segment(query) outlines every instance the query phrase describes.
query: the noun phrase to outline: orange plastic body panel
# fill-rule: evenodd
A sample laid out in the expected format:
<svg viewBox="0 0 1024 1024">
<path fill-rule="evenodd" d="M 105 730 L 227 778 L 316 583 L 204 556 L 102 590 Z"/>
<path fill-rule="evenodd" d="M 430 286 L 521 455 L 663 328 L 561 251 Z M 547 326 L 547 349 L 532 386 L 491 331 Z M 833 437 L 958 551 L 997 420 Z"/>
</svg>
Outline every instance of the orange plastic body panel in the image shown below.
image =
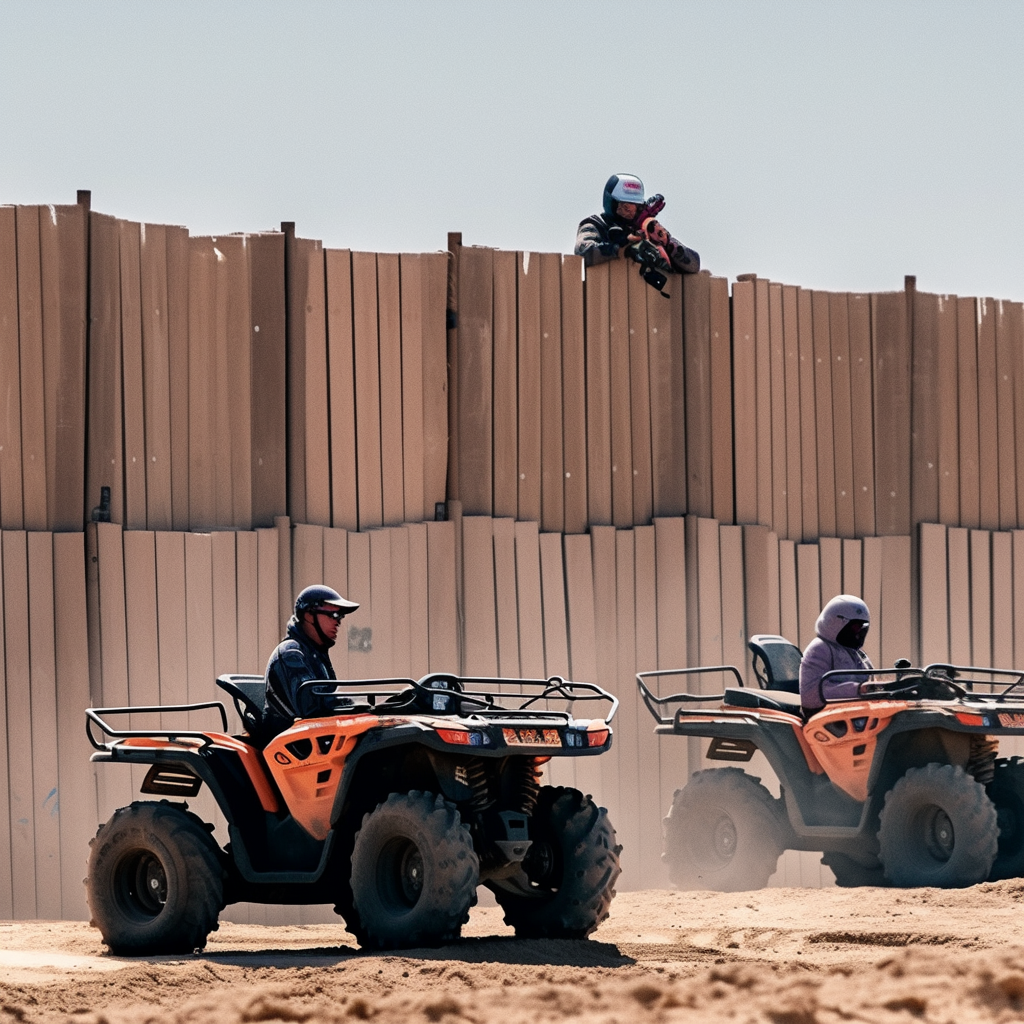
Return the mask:
<svg viewBox="0 0 1024 1024">
<path fill-rule="evenodd" d="M 829 706 L 813 715 L 803 728 L 806 744 L 816 757 L 833 783 L 856 800 L 862 802 L 868 797 L 867 785 L 879 734 L 888 726 L 895 715 L 909 707 L 905 701 L 859 701 Z M 824 726 L 844 722 L 847 729 L 842 736 L 836 736 Z"/>
<path fill-rule="evenodd" d="M 331 828 L 330 820 L 336 793 L 342 778 L 345 762 L 360 736 L 372 728 L 378 727 L 386 720 L 370 713 L 352 716 L 317 719 L 299 722 L 273 739 L 263 751 L 264 760 L 276 783 L 292 816 L 314 839 L 325 840 Z M 302 760 L 287 746 L 301 740 L 311 741 L 311 752 Z"/>
<path fill-rule="evenodd" d="M 256 749 L 243 741 L 221 733 L 210 732 L 205 734 L 217 748 L 227 749 L 237 753 L 252 783 L 264 810 L 273 813 L 280 809 L 280 802 L 272 786 Z M 127 737 L 119 742 L 118 746 L 141 748 L 179 749 L 196 752 L 201 745 L 201 740 L 185 737 L 175 740 L 158 737 L 140 737 Z"/>
</svg>

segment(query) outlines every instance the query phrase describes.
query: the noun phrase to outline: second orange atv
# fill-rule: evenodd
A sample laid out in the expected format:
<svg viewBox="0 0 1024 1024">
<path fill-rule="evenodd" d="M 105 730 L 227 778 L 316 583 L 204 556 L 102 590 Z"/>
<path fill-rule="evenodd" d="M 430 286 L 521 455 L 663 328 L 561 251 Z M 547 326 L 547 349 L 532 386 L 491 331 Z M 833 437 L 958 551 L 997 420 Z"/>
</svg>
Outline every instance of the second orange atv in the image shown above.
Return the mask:
<svg viewBox="0 0 1024 1024">
<path fill-rule="evenodd" d="M 1024 758 L 997 758 L 999 736 L 1024 735 L 1024 672 L 934 664 L 919 670 L 902 661 L 896 669 L 870 671 L 855 698 L 831 701 L 809 718 L 800 706 L 798 678 L 801 650 L 780 636 L 757 635 L 750 642 L 759 689 L 747 687 L 734 665 L 639 673 L 638 688 L 662 735 L 708 738 L 707 759 L 743 764 L 760 749 L 779 780 L 780 796 L 775 799 L 756 777 L 737 766 L 698 771 L 677 792 L 664 823 L 665 857 L 673 882 L 683 888 L 728 891 L 762 888 L 774 872 L 784 849 L 820 851 L 841 886 L 874 885 L 960 887 L 983 881 L 1024 876 Z M 659 698 L 651 687 L 656 676 L 732 676 L 738 685 L 715 694 L 679 693 Z"/>
<path fill-rule="evenodd" d="M 308 684 L 323 702 L 323 713 L 261 743 L 264 678 L 256 676 L 221 676 L 217 684 L 233 697 L 248 733 L 229 736 L 226 711 L 220 702 L 174 707 L 88 709 L 87 731 L 96 751 L 92 761 L 150 765 L 141 792 L 168 800 L 137 801 L 116 811 L 93 839 L 86 882 L 89 907 L 106 944 L 117 954 L 184 953 L 203 947 L 224 905 L 238 901 L 299 904 L 333 903 L 361 945 L 384 948 L 438 944 L 457 938 L 481 883 L 490 887 L 518 936 L 585 937 L 607 916 L 619 870 L 619 848 L 605 810 L 575 789 L 541 785 L 542 765 L 553 757 L 595 756 L 608 751 L 617 699 L 595 686 L 561 679 L 471 679 L 436 673 L 420 678 Z M 219 709 L 221 731 L 116 729 L 113 716 L 159 711 L 165 719 Z M 213 836 L 214 826 L 189 811 L 182 798 L 193 798 L 205 784 L 225 817 L 229 842 L 222 848 Z M 575 704 L 603 700 L 606 717 L 579 721 L 571 713 Z"/>
</svg>

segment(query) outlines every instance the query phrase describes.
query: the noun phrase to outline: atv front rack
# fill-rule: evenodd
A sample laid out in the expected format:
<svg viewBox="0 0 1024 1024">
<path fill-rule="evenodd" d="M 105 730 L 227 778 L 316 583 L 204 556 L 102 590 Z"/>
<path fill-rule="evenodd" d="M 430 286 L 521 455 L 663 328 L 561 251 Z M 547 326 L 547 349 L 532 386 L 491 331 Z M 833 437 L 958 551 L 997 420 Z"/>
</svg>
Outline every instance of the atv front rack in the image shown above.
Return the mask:
<svg viewBox="0 0 1024 1024">
<path fill-rule="evenodd" d="M 659 725 L 673 725 L 676 719 L 676 713 L 667 718 L 662 716 L 662 709 L 668 705 L 677 704 L 697 704 L 714 701 L 721 702 L 725 700 L 725 693 L 695 694 L 687 692 L 674 694 L 664 697 L 657 697 L 648 686 L 645 680 L 668 676 L 694 676 L 704 674 L 716 674 L 730 673 L 736 678 L 739 687 L 744 687 L 744 681 L 738 669 L 730 664 L 718 666 L 704 666 L 682 669 L 653 670 L 636 673 L 638 687 L 642 698 L 649 712 Z"/>
<path fill-rule="evenodd" d="M 513 715 L 529 720 L 545 720 L 567 723 L 573 719 L 572 708 L 578 702 L 608 702 L 608 714 L 601 717 L 609 724 L 613 719 L 620 703 L 615 695 L 594 684 L 567 680 L 560 676 L 552 676 L 545 679 L 472 676 L 457 676 L 446 673 L 431 673 L 418 680 L 403 678 L 349 680 L 314 680 L 302 684 L 298 691 L 311 690 L 326 706 L 339 698 L 347 699 L 351 704 L 338 705 L 333 710 L 342 713 L 416 714 L 472 716 L 481 719 L 504 719 Z M 551 702 L 567 704 L 566 710 L 559 710 L 543 705 Z"/>
<path fill-rule="evenodd" d="M 223 730 L 226 734 L 229 728 L 226 710 L 222 702 L 214 701 L 183 705 L 136 706 L 107 708 L 86 708 L 86 734 L 91 744 L 96 750 L 103 751 L 108 750 L 108 745 L 97 738 L 93 731 L 94 725 L 107 735 L 116 740 L 137 737 L 166 739 L 171 742 L 183 739 L 194 739 L 199 741 L 200 749 L 204 749 L 213 743 L 207 734 L 198 730 L 182 729 L 118 729 L 111 725 L 104 716 L 132 714 L 156 714 L 183 713 L 215 708 L 219 709 Z"/>
<path fill-rule="evenodd" d="M 955 665 L 950 663 L 931 663 L 923 668 L 908 666 L 902 667 L 856 670 L 856 675 L 867 677 L 860 683 L 858 696 L 851 698 L 828 698 L 826 704 L 869 698 L 929 699 L 928 694 L 948 687 L 950 696 L 965 697 L 969 696 L 989 702 L 1024 701 L 1024 690 L 1017 689 L 1024 680 L 1024 671 L 987 667 Z M 854 673 L 847 669 L 828 672 L 822 677 L 823 682 L 831 677 L 842 676 L 848 677 Z M 1012 680 L 1008 683 L 998 681 L 999 677 Z"/>
</svg>

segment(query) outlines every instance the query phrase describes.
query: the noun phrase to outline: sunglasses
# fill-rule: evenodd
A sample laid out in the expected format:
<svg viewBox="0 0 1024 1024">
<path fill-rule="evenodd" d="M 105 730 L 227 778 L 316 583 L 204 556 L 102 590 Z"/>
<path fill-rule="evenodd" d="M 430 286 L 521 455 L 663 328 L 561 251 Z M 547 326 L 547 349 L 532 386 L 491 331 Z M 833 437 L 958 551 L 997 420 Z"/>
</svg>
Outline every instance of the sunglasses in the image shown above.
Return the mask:
<svg viewBox="0 0 1024 1024">
<path fill-rule="evenodd" d="M 316 610 L 316 614 L 325 616 L 338 621 L 342 620 L 343 615 L 340 609 L 334 608 L 321 608 Z"/>
</svg>

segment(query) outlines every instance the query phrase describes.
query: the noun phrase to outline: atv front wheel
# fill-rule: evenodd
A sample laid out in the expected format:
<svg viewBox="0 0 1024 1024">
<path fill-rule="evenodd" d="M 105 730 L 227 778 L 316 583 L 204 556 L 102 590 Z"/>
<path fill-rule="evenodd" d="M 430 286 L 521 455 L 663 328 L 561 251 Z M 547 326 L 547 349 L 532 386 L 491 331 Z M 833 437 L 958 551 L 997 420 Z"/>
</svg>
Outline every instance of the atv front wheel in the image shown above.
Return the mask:
<svg viewBox="0 0 1024 1024">
<path fill-rule="evenodd" d="M 575 789 L 546 786 L 541 788 L 534 813 L 530 820 L 531 846 L 518 871 L 513 876 L 486 881 L 505 913 L 504 922 L 514 928 L 518 938 L 584 938 L 596 929 L 608 916 L 616 879 L 620 873 L 619 852 L 615 832 L 604 809 Z"/>
<path fill-rule="evenodd" d="M 684 788 L 676 791 L 671 810 L 663 822 L 665 847 L 663 859 L 668 863 L 671 881 L 681 889 L 692 890 L 702 889 L 726 892 L 762 889 L 774 873 L 783 847 L 784 824 L 780 804 L 756 778 L 735 767 L 697 771 Z"/>
<path fill-rule="evenodd" d="M 921 768 L 910 768 L 886 795 L 880 817 L 879 854 L 887 879 L 894 885 L 902 887 L 930 886 L 948 888 L 966 887 L 985 880 L 989 875 L 998 850 L 997 809 L 983 787 L 960 767 L 933 763 Z"/>
<path fill-rule="evenodd" d="M 361 946 L 388 948 L 438 945 L 457 939 L 475 901 L 480 868 L 468 827 L 462 824 L 457 808 L 441 796 L 426 792 L 412 791 L 406 794 L 394 793 L 363 818 L 362 826 L 355 838 L 352 856 L 351 885 L 356 921 L 349 923 Z"/>
<path fill-rule="evenodd" d="M 205 823 L 182 807 L 163 802 L 137 802 L 117 810 L 92 840 L 86 883 L 88 902 L 94 923 L 113 954 L 122 955 L 183 954 L 204 947 L 209 933 L 217 928 L 218 915 L 224 905 L 222 856 Z"/>
<path fill-rule="evenodd" d="M 985 789 L 995 806 L 999 831 L 997 855 L 988 877 L 990 881 L 1014 878 L 1024 876 L 1024 758 L 1013 757 L 996 760 L 994 777 Z"/>
</svg>

